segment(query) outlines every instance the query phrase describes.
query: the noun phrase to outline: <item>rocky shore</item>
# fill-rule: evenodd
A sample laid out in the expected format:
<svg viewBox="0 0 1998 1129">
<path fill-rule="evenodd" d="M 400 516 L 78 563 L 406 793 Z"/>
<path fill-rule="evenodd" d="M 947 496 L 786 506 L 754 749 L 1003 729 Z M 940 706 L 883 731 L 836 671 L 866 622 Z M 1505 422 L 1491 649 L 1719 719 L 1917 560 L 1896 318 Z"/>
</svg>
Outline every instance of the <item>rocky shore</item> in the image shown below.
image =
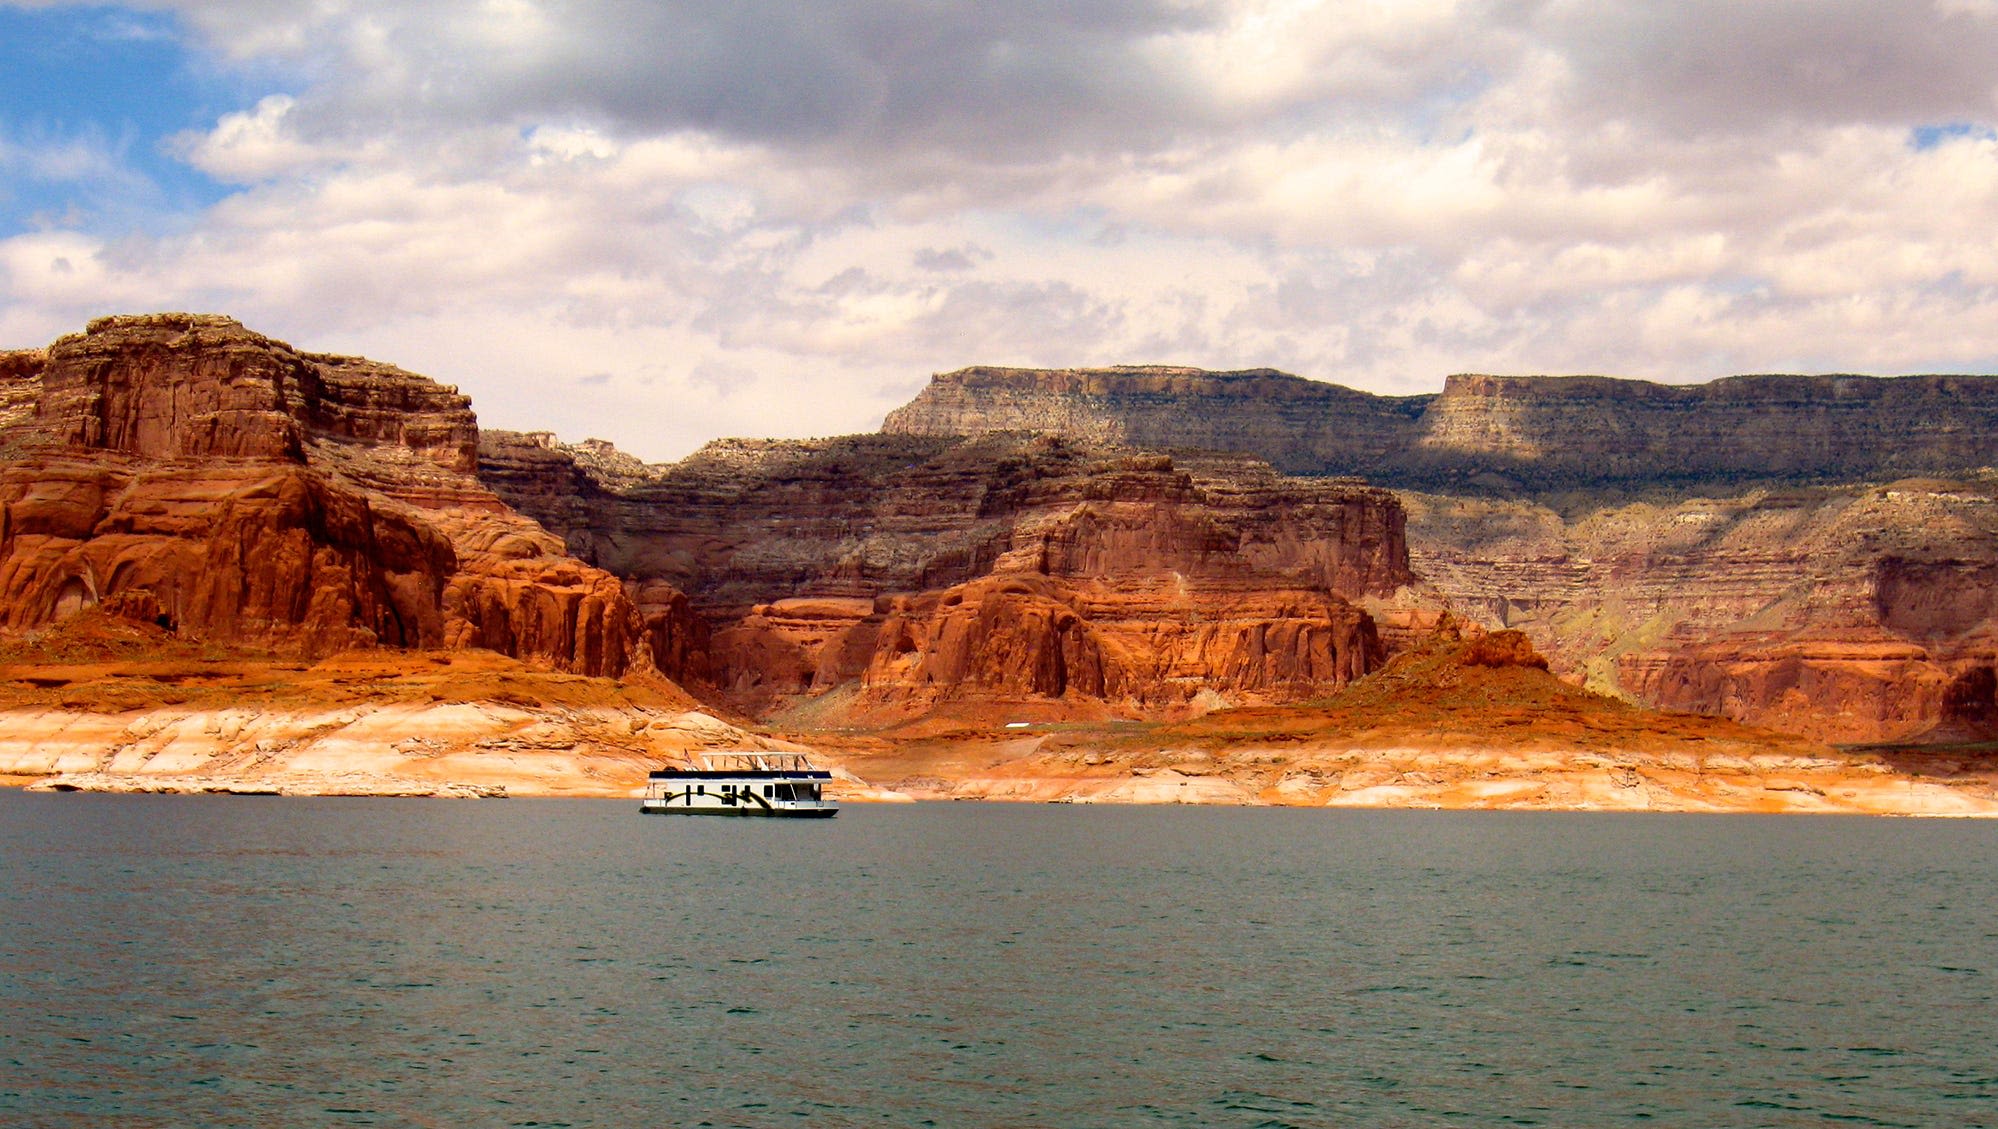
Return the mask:
<svg viewBox="0 0 1998 1129">
<path fill-rule="evenodd" d="M 867 731 L 768 728 L 695 709 L 669 682 L 558 674 L 484 652 L 351 652 L 308 664 L 251 655 L 191 657 L 144 628 L 88 614 L 35 644 L 63 661 L 0 662 L 0 783 L 39 790 L 202 794 L 633 798 L 650 770 L 703 751 L 746 748 L 805 749 L 836 772 L 835 797 L 851 801 L 950 800 L 1518 809 L 1791 812 L 1961 816 L 1998 814 L 1998 774 L 1983 757 L 1932 750 L 1846 750 L 1715 719 L 1642 710 L 1559 681 L 1519 634 L 1484 636 L 1404 654 L 1372 676 L 1316 701 L 1216 711 L 1175 721 L 999 720 L 1032 712 L 1035 702 L 974 700 Z"/>
<path fill-rule="evenodd" d="M 1271 742 L 1253 739 L 1132 754 L 1130 734 L 1087 734 L 1070 731 L 1009 737 L 964 734 L 870 751 L 851 739 L 825 742 L 811 750 L 837 773 L 831 795 L 848 802 L 921 800 L 1534 810 L 1737 812 L 1998 817 L 1998 774 L 1938 762 L 1915 772 L 1879 753 L 1770 752 L 1749 742 L 1710 751 L 1606 751 L 1544 743 L 1532 749 L 1434 744 L 1354 747 L 1332 740 Z M 0 782 L 39 791 L 252 795 L 636 798 L 650 769 L 706 749 L 804 746 L 748 734 L 702 714 L 639 710 L 567 711 L 468 703 L 294 712 L 165 709 L 122 714 L 26 709 L 0 712 Z"/>
</svg>

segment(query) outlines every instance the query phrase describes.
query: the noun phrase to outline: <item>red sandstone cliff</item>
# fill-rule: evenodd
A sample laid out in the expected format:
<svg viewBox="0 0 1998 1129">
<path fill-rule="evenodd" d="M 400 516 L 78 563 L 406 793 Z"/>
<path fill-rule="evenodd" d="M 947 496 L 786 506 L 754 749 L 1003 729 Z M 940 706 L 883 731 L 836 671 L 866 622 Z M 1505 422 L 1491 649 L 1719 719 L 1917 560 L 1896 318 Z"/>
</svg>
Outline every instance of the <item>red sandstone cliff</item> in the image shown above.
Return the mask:
<svg viewBox="0 0 1998 1129">
<path fill-rule="evenodd" d="M 1198 700 L 1284 700 L 1345 683 L 1383 659 L 1373 621 L 1349 601 L 1409 583 L 1400 508 L 1389 495 L 1351 482 L 1286 480 L 1255 459 L 1208 457 L 1189 461 L 1062 440 L 864 436 L 808 442 L 722 441 L 673 466 L 645 468 L 598 445 L 565 448 L 546 436 L 487 432 L 481 443 L 482 475 L 503 498 L 562 534 L 577 555 L 627 578 L 649 611 L 654 592 L 684 597 L 712 628 L 712 678 L 740 704 L 759 711 L 832 693 L 847 711 L 916 711 L 947 703 L 1062 701 L 1075 708 L 1150 709 Z"/>
<path fill-rule="evenodd" d="M 198 638 L 314 655 L 369 643 L 401 647 L 482 646 L 570 671 L 615 674 L 627 667 L 645 627 L 617 579 L 565 556 L 559 541 L 506 507 L 474 478 L 478 431 L 469 403 L 454 390 L 383 364 L 299 352 L 221 317 L 168 314 L 101 319 L 42 350 L 0 355 L 0 624 L 15 631 L 39 627 L 81 608 L 99 605 Z"/>
<path fill-rule="evenodd" d="M 315 656 L 357 646 L 484 648 L 581 673 L 616 674 L 637 661 L 757 709 L 838 692 L 853 708 L 895 711 L 1027 699 L 1091 709 L 1143 709 L 1201 700 L 1285 700 L 1351 681 L 1383 658 L 1372 620 L 1349 600 L 1394 590 L 1408 581 L 1401 512 L 1390 496 L 1352 483 L 1287 481 L 1252 459 L 1191 460 L 1019 437 L 974 441 L 863 437 L 810 444 L 723 442 L 672 468 L 648 468 L 600 443 L 564 448 L 543 437 L 488 436 L 485 444 L 464 396 L 390 365 L 300 352 L 223 317 L 159 315 L 102 319 L 42 350 L 0 355 L 0 628 L 27 632 L 91 606 L 161 625 L 183 637 Z"/>
</svg>

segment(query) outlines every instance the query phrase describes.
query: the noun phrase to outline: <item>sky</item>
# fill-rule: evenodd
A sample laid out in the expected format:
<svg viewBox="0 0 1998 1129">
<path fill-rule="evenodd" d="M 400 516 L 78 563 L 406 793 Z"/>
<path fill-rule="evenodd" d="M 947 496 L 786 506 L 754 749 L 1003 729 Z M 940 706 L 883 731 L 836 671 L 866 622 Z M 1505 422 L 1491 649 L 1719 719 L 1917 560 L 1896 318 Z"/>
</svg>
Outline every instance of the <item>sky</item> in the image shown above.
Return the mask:
<svg viewBox="0 0 1998 1129">
<path fill-rule="evenodd" d="M 1907 373 L 1998 370 L 1998 0 L 1406 0 L 1390 3 L 1271 0 L 402 0 L 154 0 L 121 6 L 0 2 L 0 348 L 37 347 L 107 312 L 221 312 L 306 350 L 365 355 L 431 376 L 471 395 L 483 425 L 607 439 L 648 460 L 674 459 L 719 436 L 809 436 L 869 431 L 936 373 L 974 364 L 1267 366 L 1388 395 L 1435 391 L 1450 372 L 1592 372 L 1677 382 L 1764 371 Z"/>
</svg>

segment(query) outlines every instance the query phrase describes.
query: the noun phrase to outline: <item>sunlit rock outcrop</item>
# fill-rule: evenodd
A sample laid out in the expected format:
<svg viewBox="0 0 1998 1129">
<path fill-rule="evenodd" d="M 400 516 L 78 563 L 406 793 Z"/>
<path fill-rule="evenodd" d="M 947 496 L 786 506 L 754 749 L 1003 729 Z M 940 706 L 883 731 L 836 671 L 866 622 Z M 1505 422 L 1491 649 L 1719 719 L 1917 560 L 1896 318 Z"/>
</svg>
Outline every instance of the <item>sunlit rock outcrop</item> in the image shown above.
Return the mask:
<svg viewBox="0 0 1998 1129">
<path fill-rule="evenodd" d="M 1389 494 L 1350 481 L 1286 479 L 1258 460 L 1209 456 L 1185 459 L 1061 439 L 862 436 L 816 441 L 726 441 L 676 464 L 652 468 L 613 459 L 602 445 L 568 448 L 545 436 L 486 433 L 481 474 L 503 498 L 562 534 L 575 554 L 630 579 L 646 608 L 645 584 L 684 596 L 713 629 L 712 678 L 748 709 L 844 687 L 860 691 L 859 705 L 920 707 L 943 700 L 1065 699 L 1139 708 L 1184 704 L 1205 693 L 1232 700 L 1294 698 L 1344 683 L 1379 664 L 1384 653 L 1371 618 L 1351 603 L 1410 583 L 1400 508 Z"/>
<path fill-rule="evenodd" d="M 402 647 L 481 646 L 577 672 L 615 674 L 626 668 L 646 628 L 617 579 L 566 557 L 558 541 L 502 504 L 475 479 L 478 426 L 465 397 L 428 379 L 375 362 L 302 353 L 215 315 L 164 314 L 105 318 L 40 350 L 0 354 L 0 623 L 18 632 L 97 605 L 201 638 L 319 655 L 363 644 Z"/>
</svg>

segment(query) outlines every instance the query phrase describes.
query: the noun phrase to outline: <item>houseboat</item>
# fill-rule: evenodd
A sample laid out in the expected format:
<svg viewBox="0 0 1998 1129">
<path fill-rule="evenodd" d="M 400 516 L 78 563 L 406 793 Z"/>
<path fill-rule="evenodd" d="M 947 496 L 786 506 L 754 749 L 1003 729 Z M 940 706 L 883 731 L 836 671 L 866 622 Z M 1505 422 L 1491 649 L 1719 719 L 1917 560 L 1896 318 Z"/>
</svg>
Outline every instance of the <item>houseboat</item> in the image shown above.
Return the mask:
<svg viewBox="0 0 1998 1129">
<path fill-rule="evenodd" d="M 824 787 L 832 779 L 829 771 L 812 767 L 804 754 L 780 752 L 725 752 L 696 754 L 688 767 L 671 767 L 651 772 L 640 810 L 647 814 L 730 815 L 734 816 L 829 817 L 837 815 L 838 804 L 825 798 Z"/>
</svg>

